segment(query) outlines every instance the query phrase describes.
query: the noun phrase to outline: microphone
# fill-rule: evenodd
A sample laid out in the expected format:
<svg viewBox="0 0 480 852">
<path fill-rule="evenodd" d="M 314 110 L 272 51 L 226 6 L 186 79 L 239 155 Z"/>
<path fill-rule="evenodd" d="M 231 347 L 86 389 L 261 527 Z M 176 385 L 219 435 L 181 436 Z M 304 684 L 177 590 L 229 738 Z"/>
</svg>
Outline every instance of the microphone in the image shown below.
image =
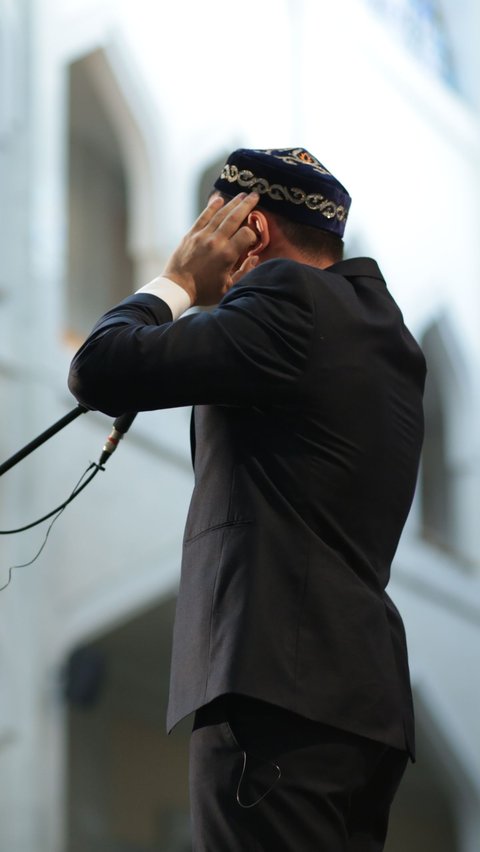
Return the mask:
<svg viewBox="0 0 480 852">
<path fill-rule="evenodd" d="M 107 438 L 101 455 L 98 463 L 101 467 L 106 463 L 117 447 L 120 441 L 129 429 L 138 413 L 136 412 L 128 412 L 121 415 L 114 420 L 112 431 Z"/>
</svg>

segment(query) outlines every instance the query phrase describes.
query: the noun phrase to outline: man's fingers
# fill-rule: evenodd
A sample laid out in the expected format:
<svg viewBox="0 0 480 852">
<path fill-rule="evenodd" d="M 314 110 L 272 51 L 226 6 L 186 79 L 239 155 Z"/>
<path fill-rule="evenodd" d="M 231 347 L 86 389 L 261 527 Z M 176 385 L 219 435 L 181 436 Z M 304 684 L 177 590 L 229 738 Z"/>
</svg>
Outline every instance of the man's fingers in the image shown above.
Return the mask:
<svg viewBox="0 0 480 852">
<path fill-rule="evenodd" d="M 241 228 L 230 238 L 228 243 L 231 253 L 240 258 L 257 240 L 257 235 L 253 230 L 247 226 Z"/>
<path fill-rule="evenodd" d="M 212 233 L 218 230 L 228 239 L 237 231 L 241 224 L 258 202 L 259 198 L 258 193 L 240 193 L 234 197 L 227 203 L 219 196 L 212 196 L 207 206 L 202 212 L 193 225 L 187 235 L 192 235 L 203 230 L 208 233 Z"/>
<path fill-rule="evenodd" d="M 192 234 L 201 230 L 206 227 L 215 215 L 222 207 L 224 204 L 224 200 L 219 196 L 213 196 L 209 201 L 207 206 L 196 220 L 188 233 Z"/>
<path fill-rule="evenodd" d="M 167 263 L 164 273 L 182 286 L 189 294 L 192 304 L 212 304 L 220 298 L 223 289 L 232 285 L 232 272 L 258 238 L 254 231 L 245 224 L 251 212 L 259 200 L 259 193 L 241 193 L 225 204 L 220 196 L 213 196 L 190 230 L 185 236 Z"/>
<path fill-rule="evenodd" d="M 256 205 L 259 199 L 258 193 L 251 193 L 247 195 L 241 192 L 221 208 L 216 211 L 208 224 L 207 231 L 219 231 L 228 239 L 235 233 Z"/>
<path fill-rule="evenodd" d="M 231 287 L 243 278 L 247 274 L 255 268 L 259 264 L 259 259 L 257 255 L 248 255 L 245 259 L 238 270 L 231 276 Z"/>
</svg>

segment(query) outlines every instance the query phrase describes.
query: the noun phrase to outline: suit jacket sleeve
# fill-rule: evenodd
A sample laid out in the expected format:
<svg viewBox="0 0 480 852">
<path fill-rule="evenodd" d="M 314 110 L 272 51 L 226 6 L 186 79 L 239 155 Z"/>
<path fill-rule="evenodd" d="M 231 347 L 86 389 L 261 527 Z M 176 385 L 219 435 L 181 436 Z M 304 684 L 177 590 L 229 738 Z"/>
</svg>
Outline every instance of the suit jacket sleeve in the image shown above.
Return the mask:
<svg viewBox="0 0 480 852">
<path fill-rule="evenodd" d="M 187 315 L 173 323 L 169 306 L 155 295 L 139 294 L 126 299 L 102 317 L 72 361 L 69 378 L 70 390 L 82 404 L 115 416 L 127 411 L 137 411 L 197 404 L 222 404 L 237 405 L 254 404 L 266 398 L 280 402 L 293 399 L 298 392 L 299 381 L 305 370 L 313 327 L 313 306 L 302 265 L 289 261 L 275 260 L 263 264 L 239 282 L 213 311 Z"/>
</svg>

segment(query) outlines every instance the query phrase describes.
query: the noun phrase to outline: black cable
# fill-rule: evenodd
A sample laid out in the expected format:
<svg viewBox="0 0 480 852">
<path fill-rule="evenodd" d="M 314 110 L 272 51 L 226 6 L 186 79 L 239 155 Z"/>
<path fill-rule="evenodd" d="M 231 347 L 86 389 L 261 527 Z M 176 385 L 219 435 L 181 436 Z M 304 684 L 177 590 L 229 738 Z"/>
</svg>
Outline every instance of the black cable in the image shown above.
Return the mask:
<svg viewBox="0 0 480 852">
<path fill-rule="evenodd" d="M 92 480 L 98 472 L 100 470 L 105 470 L 102 465 L 92 462 L 82 475 L 82 476 L 69 497 L 64 502 L 44 516 L 22 527 L 8 530 L 0 530 L 0 535 L 5 535 L 16 534 L 28 530 L 45 521 L 57 513 L 63 511 L 66 507 Z M 79 488 L 79 485 L 84 477 L 92 468 L 94 468 L 93 472 L 83 484 Z"/>
<path fill-rule="evenodd" d="M 42 523 L 63 510 L 91 481 L 99 470 L 105 470 L 104 466 L 117 447 L 119 442 L 130 427 L 136 416 L 137 412 L 127 412 L 114 420 L 113 428 L 105 443 L 101 456 L 97 463 L 92 462 L 83 474 L 69 498 L 63 503 L 39 519 L 19 528 L 8 530 L 0 530 L 0 535 L 17 534 L 30 529 Z M 70 422 L 81 414 L 88 410 L 79 404 L 75 409 L 54 424 L 25 447 L 0 466 L 0 475 L 8 470 Z M 78 488 L 84 477 L 94 467 L 93 474 Z"/>
<path fill-rule="evenodd" d="M 135 412 L 126 412 L 114 421 L 113 428 L 105 443 L 99 461 L 90 463 L 78 481 L 70 495 L 63 503 L 40 518 L 30 523 L 18 528 L 7 530 L 0 530 L 0 535 L 6 535 L 17 534 L 29 530 L 51 518 L 53 518 L 46 532 L 43 542 L 35 556 L 29 562 L 19 565 L 11 566 L 8 570 L 8 581 L 0 588 L 0 592 L 10 584 L 12 576 L 12 571 L 16 568 L 26 567 L 32 564 L 39 557 L 45 546 L 54 523 L 66 508 L 92 480 L 100 470 L 105 470 L 105 464 L 113 453 L 122 437 L 127 432 L 136 416 Z M 88 410 L 79 404 L 77 408 L 67 414 L 0 466 L 0 475 L 6 472 L 78 416 Z M 88 476 L 89 471 L 93 472 Z"/>
<path fill-rule="evenodd" d="M 87 412 L 88 409 L 79 404 L 76 408 L 72 410 L 30 442 L 10 458 L 0 465 L 0 477 L 35 450 L 80 415 Z"/>
<path fill-rule="evenodd" d="M 5 535 L 12 534 L 28 530 L 37 525 L 54 516 L 47 530 L 43 541 L 39 549 L 33 558 L 29 561 L 25 563 L 8 567 L 8 581 L 2 586 L 0 586 L 0 592 L 9 586 L 12 577 L 12 573 L 15 569 L 29 566 L 35 562 L 42 552 L 47 542 L 51 530 L 54 524 L 66 508 L 81 492 L 92 480 L 100 470 L 104 471 L 104 467 L 98 463 L 92 462 L 86 469 L 78 481 L 68 498 L 59 506 L 41 518 L 23 527 L 14 530 L 0 531 L 0 535 Z M 93 469 L 92 473 L 83 481 L 88 472 Z"/>
</svg>

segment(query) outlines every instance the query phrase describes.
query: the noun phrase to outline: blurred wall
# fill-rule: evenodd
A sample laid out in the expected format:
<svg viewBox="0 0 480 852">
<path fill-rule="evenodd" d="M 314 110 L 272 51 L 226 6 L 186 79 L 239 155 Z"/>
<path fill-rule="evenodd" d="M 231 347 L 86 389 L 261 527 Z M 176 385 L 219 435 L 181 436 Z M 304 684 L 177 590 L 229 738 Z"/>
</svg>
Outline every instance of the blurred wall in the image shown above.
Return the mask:
<svg viewBox="0 0 480 852">
<path fill-rule="evenodd" d="M 417 702 L 421 766 L 410 770 L 392 825 L 390 852 L 401 848 L 477 852 L 478 827 L 480 730 L 477 717 L 480 605 L 478 505 L 480 501 L 478 308 L 480 287 L 478 102 L 474 83 L 477 10 L 466 2 L 461 25 L 452 26 L 453 4 L 444 5 L 460 81 L 456 92 L 411 53 L 369 3 L 353 0 L 334 5 L 307 0 L 235 4 L 211 1 L 201 5 L 179 2 L 164 12 L 157 3 L 21 0 L 1 5 L 0 203 L 2 208 L 0 298 L 0 397 L 4 414 L 0 427 L 2 458 L 12 452 L 75 405 L 66 388 L 67 365 L 87 323 L 105 303 L 157 275 L 165 257 L 196 214 L 198 191 L 207 169 L 236 146 L 306 145 L 341 178 L 353 195 L 347 250 L 376 256 L 413 332 L 429 347 L 430 371 L 436 384 L 427 431 L 432 460 L 422 471 L 418 496 L 398 555 L 390 591 L 406 619 Z M 106 819 L 108 808 L 83 779 L 87 770 L 75 757 L 92 747 L 88 729 L 116 731 L 111 759 L 124 767 L 126 754 L 139 755 L 127 731 L 140 724 L 141 710 L 125 706 L 125 717 L 114 719 L 108 688 L 89 709 L 67 704 L 62 677 L 72 651 L 82 646 L 101 648 L 120 683 L 129 684 L 130 656 L 144 686 L 158 673 L 163 692 L 154 698 L 151 748 L 160 740 L 168 655 L 166 628 L 178 578 L 182 529 L 192 482 L 188 454 L 189 411 L 179 410 L 141 414 L 108 468 L 61 517 L 36 565 L 15 571 L 11 585 L 0 594 L 0 787 L 0 848 L 15 852 L 48 852 L 79 848 L 129 850 L 159 849 L 168 832 L 171 851 L 184 849 L 186 797 L 182 792 L 168 817 L 159 798 L 156 818 L 150 810 L 136 836 Z M 97 413 L 83 416 L 1 481 L 0 527 L 13 527 L 42 514 L 68 494 L 90 459 L 98 457 L 110 421 Z M 41 545 L 42 531 L 2 540 L 1 578 L 9 565 L 27 561 Z M 83 161 L 100 163 L 100 184 L 94 169 L 76 170 L 80 143 Z M 119 781 L 118 802 L 128 793 L 128 766 Z M 93 748 L 91 772 L 101 774 L 101 753 Z M 439 486 L 448 497 L 443 508 L 431 504 Z M 155 662 L 145 658 L 149 635 L 159 655 Z M 179 777 L 165 764 L 158 767 L 159 779 Z M 184 761 L 185 738 L 171 754 Z M 444 813 L 440 840 L 436 813 Z"/>
</svg>

